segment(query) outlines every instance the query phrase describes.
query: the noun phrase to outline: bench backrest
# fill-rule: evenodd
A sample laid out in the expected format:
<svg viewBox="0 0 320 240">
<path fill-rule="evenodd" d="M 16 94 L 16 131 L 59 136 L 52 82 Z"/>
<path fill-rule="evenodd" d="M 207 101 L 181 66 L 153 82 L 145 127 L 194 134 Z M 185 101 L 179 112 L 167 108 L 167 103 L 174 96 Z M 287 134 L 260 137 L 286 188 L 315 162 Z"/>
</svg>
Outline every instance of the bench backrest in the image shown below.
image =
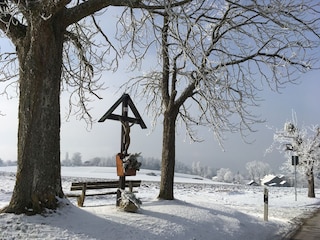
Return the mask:
<svg viewBox="0 0 320 240">
<path fill-rule="evenodd" d="M 114 188 L 118 188 L 119 186 L 119 181 L 117 180 L 113 181 L 107 181 L 89 182 L 76 182 L 72 183 L 71 188 L 70 190 L 73 191 L 82 190 L 84 185 L 85 187 L 86 185 L 86 189 L 95 189 Z M 131 181 L 125 181 L 125 187 L 131 187 L 129 186 L 136 187 L 140 187 L 141 183 L 141 180 L 133 180 Z"/>
</svg>

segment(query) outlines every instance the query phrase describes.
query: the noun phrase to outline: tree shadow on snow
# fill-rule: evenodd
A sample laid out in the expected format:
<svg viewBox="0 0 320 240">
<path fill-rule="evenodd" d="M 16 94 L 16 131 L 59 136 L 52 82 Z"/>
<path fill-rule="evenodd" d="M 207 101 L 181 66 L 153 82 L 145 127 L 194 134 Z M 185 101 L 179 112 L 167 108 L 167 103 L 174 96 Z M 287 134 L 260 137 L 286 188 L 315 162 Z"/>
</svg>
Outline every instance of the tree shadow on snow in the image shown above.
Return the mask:
<svg viewBox="0 0 320 240">
<path fill-rule="evenodd" d="M 23 239 L 31 239 L 35 238 L 40 239 L 93 239 L 102 240 L 109 239 L 107 240 L 120 239 L 140 239 L 139 235 L 144 233 L 138 233 L 136 228 L 125 223 L 119 223 L 107 218 L 103 215 L 100 216 L 75 206 L 66 200 L 64 206 L 52 213 L 48 214 L 29 216 L 20 215 L 13 217 L 11 223 L 12 231 L 16 231 L 17 228 L 21 229 Z M 148 233 L 146 239 L 156 239 L 155 235 Z M 132 234 L 137 237 L 132 238 Z M 14 237 L 9 239 L 15 239 Z"/>
<path fill-rule="evenodd" d="M 226 239 L 230 240 L 235 239 L 256 239 L 263 240 L 265 235 L 265 239 L 281 239 L 281 236 L 277 236 L 278 228 L 276 224 L 269 222 L 263 222 L 262 219 L 257 218 L 227 207 L 222 212 L 221 206 L 215 207 L 213 203 L 211 207 L 209 207 L 198 205 L 178 200 L 169 201 L 159 200 L 144 204 L 141 213 L 154 218 L 168 221 L 168 232 L 174 226 L 175 226 L 184 230 L 179 233 L 179 238 L 174 238 L 177 239 L 201 239 Z M 272 236 L 268 235 L 269 232 Z"/>
<path fill-rule="evenodd" d="M 166 201 L 160 200 L 143 203 L 142 207 L 137 214 L 124 212 L 117 212 L 116 208 L 91 207 L 87 209 L 78 208 L 66 200 L 65 205 L 54 213 L 43 216 L 23 217 L 19 218 L 20 225 L 27 225 L 31 226 L 35 229 L 39 228 L 39 233 L 45 234 L 42 231 L 49 231 L 48 236 L 52 239 L 106 239 L 110 240 L 117 239 L 134 239 L 138 240 L 149 239 L 155 240 L 170 239 L 180 240 L 191 239 L 195 240 L 208 239 L 224 239 L 228 240 L 251 239 L 257 239 L 262 240 L 266 235 L 266 239 L 282 239 L 275 234 L 278 230 L 278 226 L 270 222 L 264 222 L 260 219 L 255 218 L 230 208 L 212 205 L 209 206 L 194 204 L 178 200 Z M 269 237 L 267 233 L 274 233 Z M 45 238 L 46 235 L 40 235 Z"/>
</svg>

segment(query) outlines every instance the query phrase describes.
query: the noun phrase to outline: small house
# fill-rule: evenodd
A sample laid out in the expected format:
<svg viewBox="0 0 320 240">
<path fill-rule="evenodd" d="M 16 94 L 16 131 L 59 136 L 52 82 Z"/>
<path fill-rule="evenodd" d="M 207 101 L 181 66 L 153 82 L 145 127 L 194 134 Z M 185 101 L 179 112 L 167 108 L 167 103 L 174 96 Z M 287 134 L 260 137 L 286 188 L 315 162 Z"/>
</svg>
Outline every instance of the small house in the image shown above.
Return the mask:
<svg viewBox="0 0 320 240">
<path fill-rule="evenodd" d="M 260 185 L 253 180 L 251 180 L 251 181 L 247 183 L 247 185 L 252 186 L 258 186 Z"/>
<path fill-rule="evenodd" d="M 267 175 L 262 179 L 261 180 L 261 185 L 263 185 L 273 187 L 289 187 L 290 185 L 285 179 L 284 181 L 284 176 L 277 176 L 273 175 L 269 174 L 271 175 Z"/>
</svg>

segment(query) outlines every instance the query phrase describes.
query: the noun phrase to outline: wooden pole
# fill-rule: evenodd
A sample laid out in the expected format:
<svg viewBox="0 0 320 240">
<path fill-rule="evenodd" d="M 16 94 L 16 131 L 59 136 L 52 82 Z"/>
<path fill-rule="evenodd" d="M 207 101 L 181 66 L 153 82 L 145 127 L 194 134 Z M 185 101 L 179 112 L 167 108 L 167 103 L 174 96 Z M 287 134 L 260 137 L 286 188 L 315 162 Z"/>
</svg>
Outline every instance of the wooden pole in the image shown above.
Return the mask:
<svg viewBox="0 0 320 240">
<path fill-rule="evenodd" d="M 264 221 L 268 221 L 268 189 L 266 188 L 264 188 Z"/>
<path fill-rule="evenodd" d="M 299 165 L 299 160 L 298 156 L 294 155 L 293 157 L 292 155 L 292 165 L 294 165 L 294 180 L 295 196 L 295 201 L 297 201 L 297 170 L 296 170 L 298 163 Z"/>
<path fill-rule="evenodd" d="M 123 157 L 128 153 L 126 152 L 125 151 L 125 130 L 123 124 L 121 124 L 121 147 L 120 152 Z M 124 98 L 122 104 L 122 116 L 123 116 L 125 120 L 123 121 L 127 121 L 126 119 L 128 116 L 128 98 Z M 125 175 L 119 177 L 119 188 L 123 190 L 125 189 Z M 121 193 L 119 189 L 117 192 L 117 195 L 116 206 L 119 206 L 120 204 Z"/>
</svg>

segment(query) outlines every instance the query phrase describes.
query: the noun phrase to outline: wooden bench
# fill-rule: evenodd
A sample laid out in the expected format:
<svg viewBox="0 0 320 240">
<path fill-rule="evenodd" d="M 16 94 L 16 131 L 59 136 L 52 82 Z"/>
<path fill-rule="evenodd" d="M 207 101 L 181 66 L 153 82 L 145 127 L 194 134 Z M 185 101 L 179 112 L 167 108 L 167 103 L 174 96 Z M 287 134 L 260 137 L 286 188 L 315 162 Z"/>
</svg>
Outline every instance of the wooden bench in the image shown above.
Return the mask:
<svg viewBox="0 0 320 240">
<path fill-rule="evenodd" d="M 87 194 L 88 189 L 89 190 L 110 189 L 118 189 L 119 187 L 119 183 L 118 179 L 113 181 L 85 182 L 73 182 L 71 185 L 70 191 L 81 191 L 81 194 L 66 194 L 67 197 L 77 197 L 77 200 L 78 206 L 83 207 L 84 201 L 86 196 L 108 195 L 113 194 L 117 194 L 117 190 L 113 191 L 109 191 L 107 192 Z M 134 191 L 133 190 L 133 187 L 140 187 L 141 183 L 141 180 L 134 180 L 128 181 L 129 180 L 125 181 L 125 187 L 128 187 L 130 192 Z"/>
</svg>

